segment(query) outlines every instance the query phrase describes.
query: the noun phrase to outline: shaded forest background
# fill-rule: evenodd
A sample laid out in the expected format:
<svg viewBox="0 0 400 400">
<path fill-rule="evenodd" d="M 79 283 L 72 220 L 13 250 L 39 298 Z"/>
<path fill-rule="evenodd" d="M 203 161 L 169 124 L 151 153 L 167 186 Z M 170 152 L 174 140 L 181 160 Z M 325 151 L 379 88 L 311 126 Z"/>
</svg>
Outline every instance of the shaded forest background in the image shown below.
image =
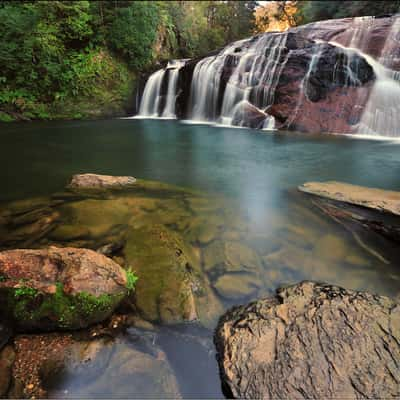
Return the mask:
<svg viewBox="0 0 400 400">
<path fill-rule="evenodd" d="M 324 19 L 352 16 L 392 14 L 400 10 L 400 1 L 282 1 L 268 2 L 246 1 L 1 1 L 0 6 L 0 120 L 28 119 L 85 118 L 126 114 L 130 105 L 134 103 L 133 94 L 138 77 L 159 67 L 164 61 L 174 58 L 187 58 L 201 56 L 230 42 L 262 32 L 273 30 L 283 30 L 289 27 Z"/>
</svg>

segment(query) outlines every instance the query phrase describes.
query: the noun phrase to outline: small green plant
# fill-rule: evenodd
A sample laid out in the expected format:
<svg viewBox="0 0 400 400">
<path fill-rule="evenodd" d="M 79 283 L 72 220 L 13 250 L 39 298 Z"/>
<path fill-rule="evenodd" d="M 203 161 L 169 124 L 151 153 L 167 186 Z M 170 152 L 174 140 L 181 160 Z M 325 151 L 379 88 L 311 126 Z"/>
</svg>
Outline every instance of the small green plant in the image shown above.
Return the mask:
<svg viewBox="0 0 400 400">
<path fill-rule="evenodd" d="M 7 277 L 3 275 L 0 274 L 0 282 L 3 282 L 7 280 Z"/>
<path fill-rule="evenodd" d="M 39 293 L 38 292 L 36 289 L 29 287 L 24 287 L 17 288 L 14 293 L 15 298 L 26 297 L 37 297 L 35 296 Z"/>
<path fill-rule="evenodd" d="M 138 279 L 138 278 L 134 273 L 131 268 L 128 268 L 126 272 L 127 279 L 127 283 L 126 287 L 127 287 L 129 293 L 133 292 L 135 287 L 136 282 Z"/>
</svg>

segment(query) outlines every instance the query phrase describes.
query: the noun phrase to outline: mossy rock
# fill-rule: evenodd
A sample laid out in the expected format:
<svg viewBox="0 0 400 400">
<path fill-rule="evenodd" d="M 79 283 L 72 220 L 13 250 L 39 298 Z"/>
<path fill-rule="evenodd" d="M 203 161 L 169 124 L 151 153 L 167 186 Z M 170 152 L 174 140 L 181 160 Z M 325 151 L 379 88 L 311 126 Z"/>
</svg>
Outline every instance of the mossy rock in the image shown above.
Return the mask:
<svg viewBox="0 0 400 400">
<path fill-rule="evenodd" d="M 135 305 L 146 320 L 164 323 L 176 323 L 197 318 L 195 303 L 192 291 L 192 286 L 195 282 L 200 280 L 199 268 L 192 250 L 184 242 L 178 234 L 161 225 L 152 225 L 136 229 L 132 229 L 127 236 L 127 243 L 125 247 L 125 258 L 127 263 L 135 272 L 139 279 L 136 286 L 135 295 Z"/>
<path fill-rule="evenodd" d="M 108 318 L 128 293 L 128 281 L 126 271 L 107 257 L 87 249 L 63 248 L 50 247 L 42 250 L 15 250 L 0 252 L 0 312 L 13 322 L 19 330 L 35 330 L 76 329 L 83 328 Z"/>
</svg>

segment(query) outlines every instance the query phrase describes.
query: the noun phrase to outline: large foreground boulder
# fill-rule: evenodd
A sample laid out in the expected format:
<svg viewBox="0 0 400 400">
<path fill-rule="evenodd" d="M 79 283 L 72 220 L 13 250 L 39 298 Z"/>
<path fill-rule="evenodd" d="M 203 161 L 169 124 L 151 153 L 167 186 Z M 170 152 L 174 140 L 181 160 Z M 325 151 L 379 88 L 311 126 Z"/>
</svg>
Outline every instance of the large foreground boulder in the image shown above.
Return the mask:
<svg viewBox="0 0 400 400">
<path fill-rule="evenodd" d="M 89 325 L 106 319 L 126 296 L 128 291 L 127 272 L 110 259 L 91 250 L 86 249 L 50 247 L 42 250 L 26 250 L 22 249 L 0 252 L 0 313 L 14 322 L 19 329 L 28 330 L 73 329 L 83 328 Z"/>
<path fill-rule="evenodd" d="M 94 174 L 90 173 L 80 174 L 73 175 L 72 179 L 68 186 L 70 188 L 119 188 L 133 185 L 136 181 L 135 177 L 127 176 L 114 176 Z"/>
<path fill-rule="evenodd" d="M 316 398 L 320 399 L 396 398 L 400 397 L 400 306 L 388 298 L 367 293 L 348 290 L 333 286 L 311 282 L 303 282 L 296 285 L 278 290 L 275 297 L 267 298 L 228 311 L 220 320 L 215 336 L 221 377 L 227 395 L 239 398 Z"/>
</svg>

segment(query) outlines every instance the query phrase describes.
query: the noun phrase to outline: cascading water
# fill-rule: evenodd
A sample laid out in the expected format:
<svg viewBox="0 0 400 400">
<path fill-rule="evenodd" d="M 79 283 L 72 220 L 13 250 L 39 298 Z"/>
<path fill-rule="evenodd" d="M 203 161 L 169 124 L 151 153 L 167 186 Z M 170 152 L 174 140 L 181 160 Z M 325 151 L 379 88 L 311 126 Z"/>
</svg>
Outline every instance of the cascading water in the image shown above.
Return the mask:
<svg viewBox="0 0 400 400">
<path fill-rule="evenodd" d="M 352 55 L 357 54 L 363 57 L 370 65 L 373 69 L 376 77 L 375 83 L 374 83 L 360 120 L 356 128 L 355 133 L 376 136 L 399 137 L 400 115 L 400 72 L 392 70 L 391 66 L 400 60 L 394 56 L 396 48 L 400 48 L 400 17 L 394 17 L 393 21 L 389 34 L 386 38 L 385 43 L 380 56 L 377 60 L 365 53 L 369 43 L 370 38 L 366 35 L 361 35 L 360 32 L 366 33 L 371 29 L 373 17 L 361 17 L 356 19 L 355 28 L 348 47 L 331 40 L 329 44 L 339 47 L 348 53 L 348 66 L 352 60 Z M 351 69 L 349 68 L 349 78 L 354 80 L 350 73 Z M 357 99 L 354 99 L 354 104 L 357 104 Z"/>
<path fill-rule="evenodd" d="M 285 47 L 287 36 L 284 32 L 283 34 L 273 34 L 269 36 L 262 36 L 253 44 L 249 47 L 240 59 L 237 66 L 228 81 L 223 98 L 222 108 L 220 120 L 223 124 L 243 126 L 245 119 L 240 117 L 240 112 L 242 115 L 249 104 L 258 108 L 259 113 L 264 113 L 269 123 L 260 125 L 267 129 L 272 126 L 271 121 L 272 116 L 268 116 L 263 110 L 272 104 L 274 91 L 286 59 L 281 62 L 282 51 Z"/>
<path fill-rule="evenodd" d="M 176 118 L 175 110 L 177 91 L 177 85 L 179 74 L 179 70 L 187 60 L 173 60 L 168 63 L 166 68 L 157 71 L 150 76 L 146 84 L 143 94 L 138 116 L 143 117 L 153 117 Z M 160 111 L 160 104 L 162 96 L 162 92 L 161 91 L 163 83 L 165 79 L 168 79 L 168 86 L 164 98 L 165 105 L 162 111 Z"/>
<path fill-rule="evenodd" d="M 150 117 L 154 117 L 158 116 L 158 112 L 160 97 L 160 90 L 165 71 L 163 70 L 159 70 L 152 74 L 149 78 L 147 82 L 143 93 L 141 102 L 139 110 L 139 116 Z"/>
<path fill-rule="evenodd" d="M 217 55 L 207 57 L 198 62 L 194 69 L 191 82 L 187 115 L 192 120 L 202 122 L 211 122 L 239 126 L 247 126 L 247 112 L 251 112 L 255 117 L 254 127 L 270 129 L 274 126 L 273 118 L 264 111 L 273 101 L 273 94 L 285 61 L 283 54 L 287 36 L 284 32 L 266 36 L 262 35 L 254 38 L 238 41 L 226 47 Z M 139 116 L 158 117 L 175 117 L 175 103 L 180 65 L 176 62 L 168 65 L 166 69 L 158 71 L 149 78 L 144 91 L 140 107 Z M 160 108 L 165 77 L 168 70 L 168 89 L 164 100 L 165 106 Z M 229 77 L 222 76 L 227 67 L 231 72 Z"/>
<path fill-rule="evenodd" d="M 396 60 L 394 54 L 395 43 L 397 48 L 400 46 L 400 17 L 395 18 L 378 62 L 371 64 L 376 75 L 376 79 L 363 113 L 361 120 L 357 129 L 357 133 L 384 136 L 400 136 L 400 72 L 392 70 L 391 67 Z"/>
<path fill-rule="evenodd" d="M 173 61 L 164 69 L 154 73 L 147 81 L 140 106 L 139 117 L 175 118 L 178 110 L 178 117 L 201 122 L 266 129 L 273 129 L 275 125 L 274 113 L 280 126 L 314 132 L 332 132 L 370 134 L 388 136 L 399 136 L 400 116 L 400 73 L 396 72 L 400 64 L 400 16 L 380 18 L 369 17 L 338 20 L 338 28 L 329 21 L 322 21 L 284 33 L 272 32 L 232 43 L 217 53 L 199 60 Z"/>
</svg>

